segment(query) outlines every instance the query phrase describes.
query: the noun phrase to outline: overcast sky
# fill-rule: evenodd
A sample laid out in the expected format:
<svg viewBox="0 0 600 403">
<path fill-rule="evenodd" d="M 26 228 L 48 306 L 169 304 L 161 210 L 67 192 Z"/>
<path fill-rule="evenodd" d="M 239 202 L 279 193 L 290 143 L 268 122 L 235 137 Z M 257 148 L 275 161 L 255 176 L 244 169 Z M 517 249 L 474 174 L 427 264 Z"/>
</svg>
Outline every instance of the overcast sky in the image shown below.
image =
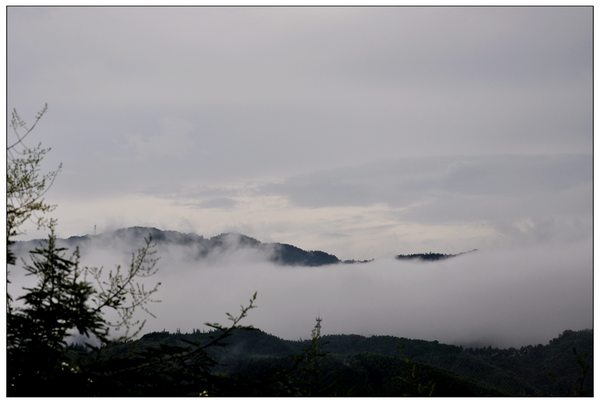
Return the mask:
<svg viewBox="0 0 600 403">
<path fill-rule="evenodd" d="M 448 252 L 532 244 L 588 243 L 591 254 L 592 216 L 592 8 L 489 8 L 258 8 L 8 8 L 8 105 L 30 121 L 46 101 L 50 106 L 34 137 L 53 149 L 46 162 L 50 168 L 62 161 L 64 168 L 47 197 L 57 205 L 58 235 L 67 236 L 133 225 L 146 225 L 207 235 L 233 230 L 267 241 L 288 242 L 307 249 L 323 249 L 344 258 L 367 258 L 429 250 Z"/>
</svg>

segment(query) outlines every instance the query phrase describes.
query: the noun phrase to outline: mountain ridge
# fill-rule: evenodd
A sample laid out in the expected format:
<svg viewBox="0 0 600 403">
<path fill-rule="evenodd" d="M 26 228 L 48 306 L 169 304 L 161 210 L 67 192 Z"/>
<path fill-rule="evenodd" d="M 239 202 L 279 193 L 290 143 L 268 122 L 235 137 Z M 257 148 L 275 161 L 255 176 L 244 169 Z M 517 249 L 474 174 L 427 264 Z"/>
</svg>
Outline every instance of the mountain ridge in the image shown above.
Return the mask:
<svg viewBox="0 0 600 403">
<path fill-rule="evenodd" d="M 187 233 L 171 230 L 162 230 L 155 227 L 132 226 L 98 234 L 75 235 L 65 238 L 57 238 L 57 243 L 62 247 L 73 248 L 94 242 L 107 243 L 119 242 L 132 244 L 141 247 L 145 238 L 150 238 L 158 245 L 168 245 L 189 246 L 196 249 L 196 259 L 203 259 L 212 254 L 222 254 L 242 249 L 253 249 L 265 254 L 268 260 L 278 265 L 287 266 L 298 266 L 313 267 L 336 264 L 358 264 L 371 262 L 375 259 L 358 260 L 354 259 L 341 259 L 335 255 L 321 250 L 306 250 L 291 244 L 278 242 L 262 242 L 250 236 L 233 232 L 225 232 L 208 238 L 195 233 Z M 426 253 L 407 255 L 395 255 L 396 260 L 407 260 L 428 261 L 441 260 L 462 255 L 476 250 L 456 254 Z M 33 239 L 28 241 L 16 241 L 14 247 L 16 254 L 22 254 L 44 243 L 45 239 Z"/>
<path fill-rule="evenodd" d="M 99 242 L 105 244 L 111 244 L 117 242 L 123 242 L 139 247 L 143 245 L 143 240 L 150 237 L 157 245 L 171 245 L 188 246 L 194 248 L 198 260 L 213 254 L 221 254 L 242 249 L 253 249 L 265 254 L 270 261 L 276 264 L 286 266 L 306 266 L 311 267 L 344 263 L 337 256 L 320 250 L 305 250 L 291 244 L 275 242 L 269 243 L 264 243 L 252 237 L 242 234 L 229 232 L 219 234 L 209 238 L 193 233 L 185 233 L 169 230 L 163 230 L 153 227 L 133 226 L 99 234 L 74 235 L 67 238 L 57 238 L 57 244 L 62 247 L 73 248 L 94 242 Z M 25 253 L 43 244 L 46 239 L 33 239 L 28 241 L 16 241 L 13 247 L 17 255 Z M 351 263 L 356 261 L 345 261 Z"/>
</svg>

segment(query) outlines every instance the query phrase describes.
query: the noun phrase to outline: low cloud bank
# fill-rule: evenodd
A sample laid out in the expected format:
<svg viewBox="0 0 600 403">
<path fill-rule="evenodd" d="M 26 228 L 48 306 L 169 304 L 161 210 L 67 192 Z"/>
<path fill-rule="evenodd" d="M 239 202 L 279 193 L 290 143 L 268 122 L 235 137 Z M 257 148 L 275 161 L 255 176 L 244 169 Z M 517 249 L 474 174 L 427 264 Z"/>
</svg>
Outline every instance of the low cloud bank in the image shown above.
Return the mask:
<svg viewBox="0 0 600 403">
<path fill-rule="evenodd" d="M 236 313 L 240 305 L 246 303 L 254 291 L 258 292 L 257 309 L 251 311 L 245 323 L 287 339 L 308 338 L 316 316 L 323 317 L 323 333 L 331 334 L 392 335 L 466 345 L 493 345 L 503 347 L 545 343 L 566 329 L 592 328 L 592 264 L 591 241 L 556 245 L 538 245 L 520 249 L 486 250 L 438 262 L 418 262 L 383 259 L 364 264 L 311 267 L 283 267 L 267 262 L 264 254 L 248 249 L 240 249 L 233 253 L 196 261 L 185 247 L 160 247 L 160 271 L 151 281 L 163 282 L 157 297 L 163 301 L 153 305 L 150 310 L 158 317 L 149 319 L 144 331 L 204 329 L 204 322 L 226 322 L 225 312 Z M 109 267 L 117 263 L 126 264 L 126 246 L 119 252 L 98 248 L 82 251 L 83 264 Z M 23 285 L 23 277 L 13 269 L 13 287 Z"/>
</svg>

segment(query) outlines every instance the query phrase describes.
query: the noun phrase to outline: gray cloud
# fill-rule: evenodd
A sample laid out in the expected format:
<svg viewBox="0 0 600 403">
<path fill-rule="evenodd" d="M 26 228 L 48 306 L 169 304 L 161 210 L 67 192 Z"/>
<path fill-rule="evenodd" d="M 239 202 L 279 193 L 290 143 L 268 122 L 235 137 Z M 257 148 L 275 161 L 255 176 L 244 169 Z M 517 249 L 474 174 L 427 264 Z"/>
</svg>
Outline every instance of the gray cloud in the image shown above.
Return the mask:
<svg viewBox="0 0 600 403">
<path fill-rule="evenodd" d="M 345 168 L 292 177 L 281 183 L 264 186 L 263 191 L 283 195 L 296 205 L 309 207 L 360 206 L 383 203 L 396 210 L 395 222 L 414 222 L 423 224 L 464 223 L 492 225 L 502 237 L 518 242 L 560 237 L 567 239 L 591 237 L 592 187 L 592 158 L 588 155 L 507 155 L 487 157 L 467 157 L 413 158 Z"/>
<path fill-rule="evenodd" d="M 592 159 L 590 155 L 506 155 L 485 157 L 443 157 L 411 158 L 349 167 L 292 177 L 278 184 L 265 185 L 263 191 L 286 195 L 295 203 L 308 206 L 360 205 L 382 202 L 399 207 L 422 202 L 430 198 L 445 198 L 454 196 L 495 199 L 505 197 L 511 198 L 545 197 L 549 194 L 557 195 L 582 188 L 591 191 Z M 577 204 L 575 211 L 584 206 L 590 208 L 589 204 Z"/>
<path fill-rule="evenodd" d="M 396 8 L 9 8 L 8 102 L 29 117 L 44 100 L 50 103 L 50 112 L 40 128 L 47 134 L 44 141 L 54 146 L 55 159 L 63 162 L 70 179 L 59 191 L 119 192 L 147 184 L 168 187 L 176 176 L 179 181 L 216 182 L 224 179 L 290 175 L 398 156 L 456 154 L 590 152 L 591 140 L 591 8 Z"/>
<path fill-rule="evenodd" d="M 7 103 L 27 119 L 46 101 L 50 107 L 32 138 L 54 148 L 44 163 L 51 168 L 62 162 L 65 168 L 46 197 L 61 204 L 56 212 L 69 234 L 89 232 L 96 225 L 146 225 L 204 233 L 235 229 L 272 240 L 360 254 L 359 259 L 424 248 L 453 249 L 489 246 L 487 253 L 434 266 L 404 267 L 382 263 L 348 269 L 282 272 L 250 258 L 207 269 L 177 265 L 177 253 L 164 259 L 178 268 L 163 273 L 165 284 L 182 285 L 180 294 L 165 288 L 159 327 L 196 327 L 204 320 L 217 320 L 257 289 L 263 298 L 254 323 L 283 336 L 305 336 L 316 314 L 323 314 L 332 332 L 389 333 L 451 341 L 486 339 L 497 333 L 499 345 L 544 341 L 568 327 L 589 327 L 589 283 L 592 204 L 592 7 L 486 7 L 278 8 L 10 7 L 7 12 Z M 172 315 L 184 306 L 197 306 L 199 320 Z"/>
<path fill-rule="evenodd" d="M 218 198 L 208 199 L 200 202 L 199 205 L 200 208 L 226 208 L 224 209 L 232 208 L 236 205 L 236 201 L 233 199 L 224 197 L 222 198 Z"/>
</svg>

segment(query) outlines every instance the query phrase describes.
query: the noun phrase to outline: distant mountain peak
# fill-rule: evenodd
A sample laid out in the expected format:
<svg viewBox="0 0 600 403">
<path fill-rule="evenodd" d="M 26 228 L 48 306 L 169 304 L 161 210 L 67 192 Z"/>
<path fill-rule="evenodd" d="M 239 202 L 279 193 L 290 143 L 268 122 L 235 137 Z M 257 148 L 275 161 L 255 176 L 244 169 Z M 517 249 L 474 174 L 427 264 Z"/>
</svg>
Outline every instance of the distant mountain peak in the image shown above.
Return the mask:
<svg viewBox="0 0 600 403">
<path fill-rule="evenodd" d="M 127 243 L 136 248 L 142 246 L 144 239 L 150 237 L 159 246 L 175 245 L 193 248 L 197 260 L 242 249 L 252 249 L 263 253 L 269 261 L 279 265 L 292 266 L 319 266 L 337 264 L 357 264 L 370 262 L 374 259 L 362 260 L 351 259 L 341 260 L 335 255 L 319 250 L 305 250 L 291 244 L 274 242 L 264 243 L 252 237 L 237 232 L 224 232 L 209 238 L 193 233 L 186 233 L 170 230 L 162 230 L 156 227 L 132 226 L 94 235 L 78 235 L 56 240 L 69 249 L 83 244 L 90 245 L 90 243 L 99 242 L 105 245 L 111 245 L 115 243 Z M 477 249 L 456 254 L 447 254 L 430 252 L 395 256 L 399 260 L 438 261 L 477 251 Z M 14 246 L 15 250 L 18 254 L 22 254 L 44 243 L 43 239 L 17 242 Z"/>
<path fill-rule="evenodd" d="M 232 252 L 242 249 L 252 249 L 264 254 L 268 260 L 278 265 L 295 266 L 318 266 L 341 263 L 337 256 L 321 251 L 307 251 L 293 245 L 278 243 L 264 243 L 252 237 L 243 234 L 231 232 L 221 233 L 210 238 L 206 238 L 200 235 L 168 230 L 162 230 L 154 227 L 132 226 L 96 235 L 73 236 L 65 239 L 57 239 L 57 242 L 68 248 L 73 248 L 85 243 L 89 247 L 90 243 L 97 242 L 110 247 L 115 244 L 124 243 L 136 248 L 142 245 L 144 239 L 150 237 L 159 247 L 173 245 L 191 247 L 196 259 L 200 259 Z M 43 239 L 15 243 L 15 250 L 20 254 L 26 253 L 45 241 Z"/>
<path fill-rule="evenodd" d="M 436 261 L 443 260 L 451 258 L 470 253 L 477 252 L 477 248 L 469 251 L 463 252 L 456 254 L 449 254 L 429 252 L 425 253 L 409 254 L 403 254 L 397 255 L 394 257 L 398 260 L 408 260 L 431 261 Z"/>
</svg>

